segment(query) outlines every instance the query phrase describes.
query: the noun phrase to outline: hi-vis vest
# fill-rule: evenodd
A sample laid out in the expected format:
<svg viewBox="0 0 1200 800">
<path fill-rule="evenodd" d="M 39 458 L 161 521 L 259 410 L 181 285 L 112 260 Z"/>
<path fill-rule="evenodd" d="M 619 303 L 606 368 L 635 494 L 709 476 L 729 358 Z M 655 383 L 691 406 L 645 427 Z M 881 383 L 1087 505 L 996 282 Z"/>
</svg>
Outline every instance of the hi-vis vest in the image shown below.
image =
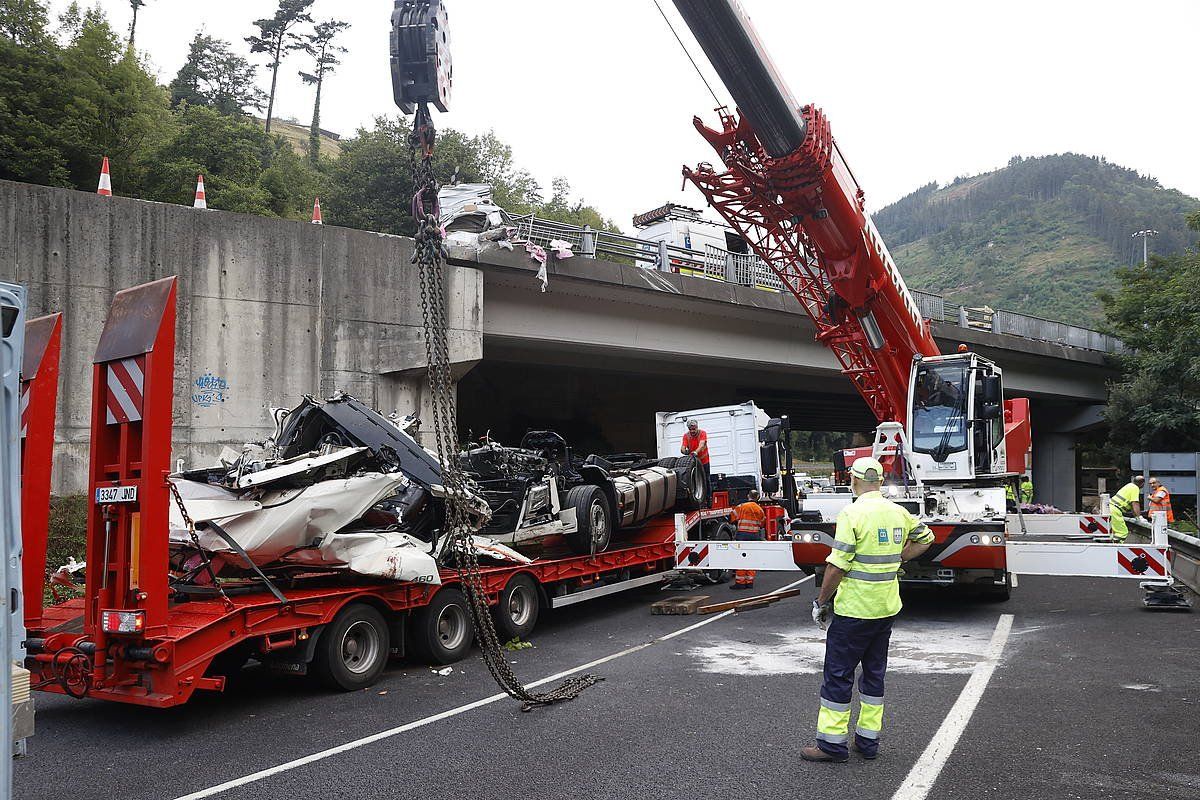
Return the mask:
<svg viewBox="0 0 1200 800">
<path fill-rule="evenodd" d="M 835 613 L 842 616 L 869 619 L 885 618 L 897 614 L 901 609 L 897 572 L 901 564 L 901 553 L 906 542 L 929 543 L 933 541 L 933 533 L 911 513 L 875 491 L 861 495 L 838 515 L 832 550 L 826 561 L 846 572 L 837 590 L 834 600 Z"/>
<path fill-rule="evenodd" d="M 736 523 L 738 533 L 747 534 L 761 534 L 765 533 L 766 514 L 760 505 L 751 501 L 736 506 L 732 513 L 732 518 Z"/>
<path fill-rule="evenodd" d="M 1110 500 L 1110 505 L 1122 516 L 1127 516 L 1133 512 L 1133 503 L 1140 501 L 1140 489 L 1135 483 L 1129 482 L 1118 491 Z"/>
<path fill-rule="evenodd" d="M 1157 489 L 1153 490 L 1148 499 L 1148 512 L 1165 512 L 1167 522 L 1172 523 L 1175 521 L 1172 507 L 1170 494 L 1166 487 L 1160 484 Z"/>
</svg>

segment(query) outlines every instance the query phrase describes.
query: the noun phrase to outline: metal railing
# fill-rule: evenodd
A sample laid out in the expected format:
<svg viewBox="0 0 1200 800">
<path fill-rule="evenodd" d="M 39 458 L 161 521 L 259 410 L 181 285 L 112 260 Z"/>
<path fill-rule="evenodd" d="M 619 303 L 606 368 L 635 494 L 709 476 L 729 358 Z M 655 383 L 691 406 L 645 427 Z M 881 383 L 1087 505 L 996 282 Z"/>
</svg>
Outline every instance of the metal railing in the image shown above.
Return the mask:
<svg viewBox="0 0 1200 800">
<path fill-rule="evenodd" d="M 663 242 L 648 241 L 619 234 L 524 215 L 512 218 L 517 237 L 547 248 L 552 240 L 566 241 L 577 256 L 603 259 L 645 268 L 671 272 L 778 292 L 785 289 L 777 275 L 757 256 L 737 253 L 709 244 L 702 250 L 694 250 Z M 925 292 L 911 291 L 924 318 L 969 329 L 1010 335 L 1107 353 L 1123 352 L 1123 344 L 1112 336 L 1069 324 L 983 306 L 969 306 L 947 303 L 942 296 Z"/>
</svg>

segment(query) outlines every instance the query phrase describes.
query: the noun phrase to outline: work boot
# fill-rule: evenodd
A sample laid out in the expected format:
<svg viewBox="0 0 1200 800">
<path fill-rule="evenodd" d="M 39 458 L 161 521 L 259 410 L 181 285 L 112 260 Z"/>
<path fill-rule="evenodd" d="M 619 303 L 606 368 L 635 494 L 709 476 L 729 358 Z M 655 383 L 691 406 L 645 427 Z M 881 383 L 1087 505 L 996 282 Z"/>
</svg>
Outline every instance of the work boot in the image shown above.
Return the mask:
<svg viewBox="0 0 1200 800">
<path fill-rule="evenodd" d="M 735 591 L 738 590 L 743 590 L 749 588 L 746 584 L 740 583 L 734 583 L 730 585 L 730 589 Z"/>
<path fill-rule="evenodd" d="M 806 761 L 815 762 L 843 763 L 848 761 L 848 756 L 843 756 L 839 757 L 828 753 L 815 746 L 805 746 L 800 752 L 802 759 Z"/>
<path fill-rule="evenodd" d="M 850 745 L 850 749 L 857 753 L 866 760 L 875 760 L 878 754 L 878 750 L 869 754 L 865 752 L 858 746 L 857 741 L 851 741 Z"/>
</svg>

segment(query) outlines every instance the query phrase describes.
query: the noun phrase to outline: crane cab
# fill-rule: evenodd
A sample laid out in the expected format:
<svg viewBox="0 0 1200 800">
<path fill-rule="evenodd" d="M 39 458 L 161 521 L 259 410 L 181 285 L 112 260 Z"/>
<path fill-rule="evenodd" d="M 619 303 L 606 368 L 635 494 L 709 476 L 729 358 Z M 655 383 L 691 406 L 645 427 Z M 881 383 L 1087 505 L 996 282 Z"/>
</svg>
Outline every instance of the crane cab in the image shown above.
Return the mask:
<svg viewBox="0 0 1200 800">
<path fill-rule="evenodd" d="M 973 353 L 967 352 L 941 356 L 914 358 L 909 384 L 907 437 L 916 478 L 925 483 L 944 483 L 1003 476 L 1007 470 L 1002 370 L 992 361 Z"/>
</svg>

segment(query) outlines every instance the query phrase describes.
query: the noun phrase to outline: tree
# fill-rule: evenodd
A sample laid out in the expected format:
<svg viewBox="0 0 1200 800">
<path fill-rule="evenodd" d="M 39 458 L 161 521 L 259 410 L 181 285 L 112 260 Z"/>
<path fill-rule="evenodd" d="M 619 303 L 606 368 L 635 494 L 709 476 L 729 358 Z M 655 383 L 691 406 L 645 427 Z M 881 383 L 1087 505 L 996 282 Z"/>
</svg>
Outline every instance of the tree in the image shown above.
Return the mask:
<svg viewBox="0 0 1200 800">
<path fill-rule="evenodd" d="M 224 114 L 243 114 L 248 109 L 260 110 L 265 97 L 255 84 L 256 67 L 232 51 L 230 43 L 198 32 L 190 45 L 188 58 L 170 85 L 172 105 L 177 106 L 181 103 L 209 106 Z"/>
<path fill-rule="evenodd" d="M 263 154 L 271 152 L 271 139 L 262 128 L 243 117 L 226 115 L 209 106 L 183 104 L 177 114 L 179 125 L 173 136 L 148 156 L 147 196 L 164 202 L 190 203 L 197 174 L 204 174 L 210 207 L 255 214 L 272 215 L 270 194 L 257 183 L 264 170 Z"/>
<path fill-rule="evenodd" d="M 1151 255 L 1149 264 L 1118 270 L 1118 291 L 1101 295 L 1111 332 L 1120 337 L 1128 350 L 1117 358 L 1122 374 L 1119 380 L 1110 385 L 1109 402 L 1105 412 L 1109 427 L 1109 446 L 1114 458 L 1122 462 L 1130 451 L 1200 451 L 1200 250 L 1190 249 L 1181 254 L 1164 257 Z M 1191 230 L 1200 232 L 1200 211 L 1187 216 Z"/>
<path fill-rule="evenodd" d="M 60 144 L 74 186 L 94 189 L 98 164 L 102 155 L 109 156 L 115 174 L 120 175 L 125 190 L 134 195 L 139 190 L 145 154 L 169 134 L 172 124 L 166 93 L 138 61 L 135 54 L 123 46 L 102 12 L 96 7 L 85 12 L 71 41 L 63 50 L 60 61 L 65 71 L 66 88 L 70 96 L 59 124 Z"/>
<path fill-rule="evenodd" d="M 299 71 L 299 75 L 306 84 L 315 85 L 315 98 L 309 138 L 309 158 L 315 164 L 319 163 L 320 147 L 320 106 L 324 79 L 340 62 L 338 55 L 346 52 L 346 48 L 333 44 L 333 39 L 342 31 L 350 27 L 349 23 L 335 20 L 329 20 L 315 25 L 313 32 L 306 37 L 303 49 L 314 59 L 312 72 Z"/>
<path fill-rule="evenodd" d="M 146 0 L 129 0 L 132 11 L 132 17 L 129 31 L 128 46 L 132 48 L 135 42 L 135 34 L 138 17 L 139 8 L 145 5 Z"/>
<path fill-rule="evenodd" d="M 268 54 L 268 65 L 272 73 L 271 87 L 268 96 L 268 106 L 266 124 L 266 132 L 270 132 L 277 87 L 277 78 L 280 65 L 287 53 L 305 47 L 299 34 L 294 28 L 300 23 L 313 21 L 308 11 L 314 0 L 279 0 L 279 5 L 274 17 L 256 20 L 254 24 L 259 28 L 259 35 L 246 37 L 246 42 L 250 44 L 252 52 Z"/>
<path fill-rule="evenodd" d="M 48 26 L 48 13 L 45 5 L 37 0 L 5 0 L 0 5 L 0 36 L 5 37 L 18 46 L 29 47 L 41 47 L 46 41 L 46 30 Z"/>
</svg>

